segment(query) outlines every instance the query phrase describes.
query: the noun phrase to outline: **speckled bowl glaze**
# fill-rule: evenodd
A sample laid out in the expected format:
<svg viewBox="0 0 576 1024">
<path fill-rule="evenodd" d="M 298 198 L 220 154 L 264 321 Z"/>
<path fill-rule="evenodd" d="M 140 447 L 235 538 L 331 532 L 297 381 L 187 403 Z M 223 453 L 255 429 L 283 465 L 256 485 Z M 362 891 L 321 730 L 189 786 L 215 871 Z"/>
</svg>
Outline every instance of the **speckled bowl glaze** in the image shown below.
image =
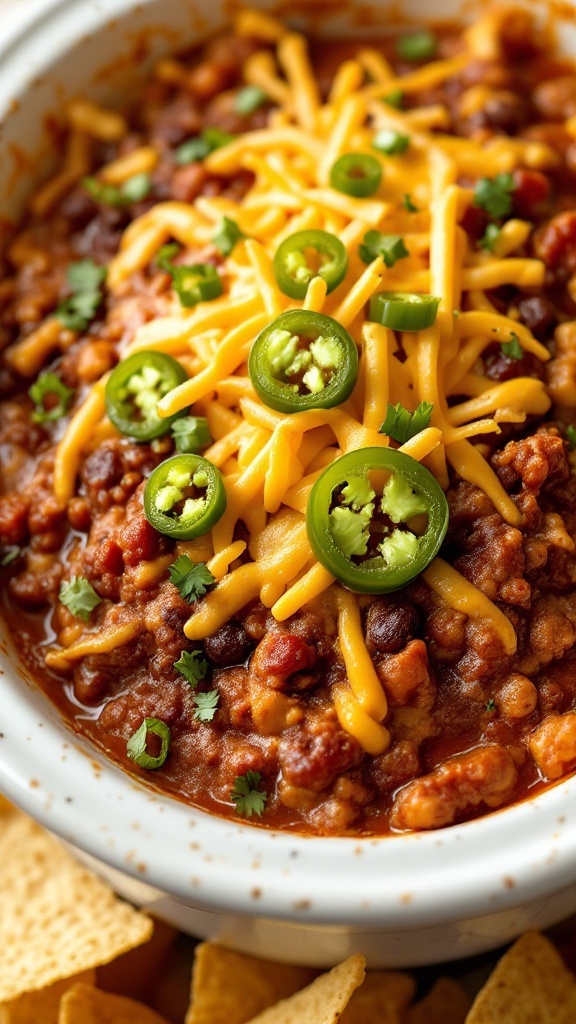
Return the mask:
<svg viewBox="0 0 576 1024">
<path fill-rule="evenodd" d="M 254 954 L 316 965 L 329 965 L 357 950 L 365 953 L 371 966 L 415 965 L 462 957 L 493 948 L 530 927 L 545 927 L 576 910 L 576 777 L 510 809 L 446 831 L 373 840 L 300 837 L 222 820 L 192 809 L 131 779 L 69 730 L 19 665 L 17 635 L 0 642 L 0 790 L 67 842 L 124 896 L 197 936 L 212 937 Z M 122 98 L 159 54 L 202 38 L 225 22 L 225 0 L 37 0 L 0 5 L 0 118 L 5 121 L 0 137 L 0 215 L 15 217 L 34 181 L 56 162 L 44 129 L 44 116 L 59 110 L 67 98 L 82 93 L 109 103 Z M 369 31 L 370 12 L 391 10 L 392 3 L 350 4 L 347 10 L 326 0 L 326 31 Z M 406 20 L 428 12 L 425 2 L 402 3 Z M 459 3 L 435 4 L 435 16 L 459 14 Z M 576 31 L 573 24 L 562 33 L 563 42 L 576 52 Z M 297 24 L 306 24 L 304 2 L 294 13 Z"/>
</svg>

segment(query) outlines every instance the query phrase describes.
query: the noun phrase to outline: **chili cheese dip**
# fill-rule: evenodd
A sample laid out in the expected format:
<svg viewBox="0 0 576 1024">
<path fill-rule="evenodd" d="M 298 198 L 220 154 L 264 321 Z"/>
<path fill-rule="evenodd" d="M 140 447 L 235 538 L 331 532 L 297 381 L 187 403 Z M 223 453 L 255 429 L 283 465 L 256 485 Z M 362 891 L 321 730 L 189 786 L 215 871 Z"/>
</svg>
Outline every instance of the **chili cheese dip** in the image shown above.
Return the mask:
<svg viewBox="0 0 576 1024">
<path fill-rule="evenodd" d="M 438 828 L 504 807 L 576 768 L 576 425 L 576 69 L 554 53 L 548 33 L 519 10 L 498 9 L 463 31 L 412 30 L 373 44 L 311 42 L 265 14 L 245 10 L 230 33 L 181 58 L 162 60 L 131 110 L 119 114 L 80 99 L 70 104 L 63 165 L 31 198 L 27 219 L 6 245 L 0 313 L 0 560 L 4 614 L 30 671 L 72 724 L 126 769 L 198 807 L 265 826 L 322 834 L 372 834 Z"/>
</svg>

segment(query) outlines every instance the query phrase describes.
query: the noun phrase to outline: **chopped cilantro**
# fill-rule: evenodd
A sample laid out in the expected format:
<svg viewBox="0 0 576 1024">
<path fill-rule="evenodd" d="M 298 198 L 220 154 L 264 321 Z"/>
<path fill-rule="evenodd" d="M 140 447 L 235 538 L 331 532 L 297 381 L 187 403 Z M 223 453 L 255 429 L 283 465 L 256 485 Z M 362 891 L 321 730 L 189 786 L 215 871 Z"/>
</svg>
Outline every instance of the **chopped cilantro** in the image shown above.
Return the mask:
<svg viewBox="0 0 576 1024">
<path fill-rule="evenodd" d="M 402 204 L 405 210 L 412 213 L 419 212 L 420 208 L 414 204 L 410 194 L 406 193 L 403 197 Z"/>
<path fill-rule="evenodd" d="M 248 85 L 237 92 L 234 98 L 234 110 L 239 114 L 243 116 L 247 116 L 251 114 L 261 107 L 266 101 L 268 97 L 265 91 L 258 86 L 254 85 Z"/>
<path fill-rule="evenodd" d="M 0 557 L 0 567 L 6 567 L 14 562 L 21 553 L 21 548 L 15 545 L 14 546 L 10 546 L 4 549 L 4 553 Z"/>
<path fill-rule="evenodd" d="M 399 260 L 409 256 L 409 252 L 405 245 L 403 238 L 399 235 L 387 235 L 375 230 L 371 230 L 364 235 L 363 240 L 359 247 L 359 254 L 364 263 L 370 263 L 380 255 L 384 258 L 385 265 L 390 268 Z"/>
<path fill-rule="evenodd" d="M 67 281 L 73 293 L 94 292 L 98 290 L 106 279 L 107 269 L 105 266 L 98 265 L 88 258 L 71 263 L 68 267 L 67 272 Z"/>
<path fill-rule="evenodd" d="M 399 403 L 395 406 L 388 404 L 386 417 L 380 428 L 379 432 L 386 434 L 400 444 L 404 444 L 422 430 L 429 426 L 433 404 L 426 402 L 421 402 L 415 411 L 411 413 Z"/>
<path fill-rule="evenodd" d="M 512 332 L 509 341 L 500 345 L 500 347 L 502 354 L 511 359 L 518 360 L 522 359 L 524 354 L 523 350 L 518 337 L 516 333 Z"/>
<path fill-rule="evenodd" d="M 501 230 L 495 223 L 489 223 L 486 228 L 484 235 L 480 239 L 478 244 L 480 248 L 490 252 L 493 252 L 500 236 Z"/>
<path fill-rule="evenodd" d="M 156 256 L 155 261 L 156 265 L 159 269 L 171 274 L 173 269 L 173 257 L 177 255 L 180 250 L 180 246 L 176 243 L 169 243 L 160 247 Z"/>
<path fill-rule="evenodd" d="M 48 372 L 40 375 L 36 381 L 31 386 L 28 393 L 35 406 L 32 417 L 35 422 L 53 422 L 65 415 L 69 407 L 74 391 L 66 386 L 58 375 Z M 58 400 L 50 408 L 46 407 L 45 401 L 48 396 L 52 396 Z"/>
<path fill-rule="evenodd" d="M 493 698 L 492 697 L 487 701 L 486 706 L 486 711 L 489 712 L 493 712 L 496 708 L 495 702 Z"/>
<path fill-rule="evenodd" d="M 143 172 L 134 175 L 127 179 L 119 186 L 111 185 L 90 176 L 83 179 L 84 188 L 97 203 L 114 207 L 121 208 L 140 201 L 148 196 L 152 188 L 152 180 L 149 174 Z"/>
<path fill-rule="evenodd" d="M 231 794 L 231 800 L 236 806 L 237 813 L 244 817 L 251 818 L 253 814 L 262 815 L 268 798 L 267 793 L 258 789 L 261 781 L 261 776 L 259 772 L 248 771 L 245 776 L 237 776 Z"/>
<path fill-rule="evenodd" d="M 194 695 L 194 702 L 196 706 L 193 717 L 201 722 L 211 722 L 217 710 L 220 694 L 218 690 L 211 691 L 198 693 Z"/>
<path fill-rule="evenodd" d="M 576 425 L 570 424 L 566 429 L 566 434 L 570 450 L 576 449 Z"/>
<path fill-rule="evenodd" d="M 488 213 L 491 218 L 498 220 L 508 216 L 512 210 L 512 196 L 515 187 L 512 173 L 500 173 L 493 177 L 482 178 L 477 181 L 474 191 L 474 204 Z"/>
<path fill-rule="evenodd" d="M 388 155 L 401 155 L 406 151 L 410 143 L 410 136 L 399 132 L 393 129 L 384 128 L 378 131 L 371 141 L 372 148 L 381 153 Z"/>
<path fill-rule="evenodd" d="M 208 663 L 201 650 L 195 650 L 191 652 L 183 650 L 179 660 L 174 663 L 174 668 L 183 675 L 193 688 L 206 676 L 208 669 Z"/>
<path fill-rule="evenodd" d="M 67 282 L 72 293 L 69 297 L 59 304 L 56 310 L 56 316 L 63 326 L 67 329 L 80 332 L 84 331 L 95 315 L 103 299 L 101 287 L 106 277 L 107 268 L 96 264 L 90 259 L 85 259 L 69 264 L 67 272 Z"/>
<path fill-rule="evenodd" d="M 77 618 L 88 624 L 93 610 L 102 600 L 86 578 L 73 576 L 69 581 L 61 584 L 59 595 L 60 602 Z"/>
<path fill-rule="evenodd" d="M 216 248 L 225 256 L 229 256 L 239 241 L 247 237 L 234 220 L 224 216 L 217 232 L 211 239 Z"/>
<path fill-rule="evenodd" d="M 384 96 L 383 100 L 387 105 L 397 109 L 402 109 L 404 98 L 404 94 L 402 90 L 398 89 L 392 91 Z"/>
<path fill-rule="evenodd" d="M 206 417 L 184 416 L 175 421 L 171 428 L 176 450 L 180 453 L 197 453 L 209 446 L 213 442 Z"/>
<path fill-rule="evenodd" d="M 213 127 L 204 129 L 199 136 L 189 138 L 175 149 L 175 158 L 178 165 L 183 165 L 204 160 L 214 150 L 228 144 L 236 137 L 217 128 Z"/>
<path fill-rule="evenodd" d="M 437 40 L 435 34 L 428 30 L 422 30 L 403 35 L 398 38 L 395 46 L 397 55 L 403 60 L 410 62 L 415 62 L 429 60 L 434 57 L 437 51 Z"/>
<path fill-rule="evenodd" d="M 180 555 L 169 568 L 170 580 L 177 588 L 182 598 L 191 603 L 206 593 L 208 588 L 216 581 L 204 562 L 193 563 L 188 555 Z"/>
</svg>

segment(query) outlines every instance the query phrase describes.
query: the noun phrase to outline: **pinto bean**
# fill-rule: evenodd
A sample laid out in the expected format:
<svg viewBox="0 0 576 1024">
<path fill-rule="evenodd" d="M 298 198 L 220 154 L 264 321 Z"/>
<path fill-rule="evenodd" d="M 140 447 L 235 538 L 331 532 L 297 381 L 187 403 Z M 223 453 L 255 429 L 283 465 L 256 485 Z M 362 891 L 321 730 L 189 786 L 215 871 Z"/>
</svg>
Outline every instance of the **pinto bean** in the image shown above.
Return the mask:
<svg viewBox="0 0 576 1024">
<path fill-rule="evenodd" d="M 431 773 L 409 784 L 398 793 L 393 805 L 391 823 L 394 828 L 405 830 L 424 830 L 442 827 L 453 823 L 473 808 L 483 805 L 489 808 L 496 808 L 512 797 L 517 783 L 517 771 L 511 755 L 501 746 L 494 744 L 482 746 L 444 761 Z"/>
<path fill-rule="evenodd" d="M 576 712 L 572 711 L 562 715 L 553 715 L 545 719 L 532 733 L 529 740 L 530 751 L 540 770 L 546 779 L 551 780 L 557 779 L 576 766 Z"/>
<path fill-rule="evenodd" d="M 552 121 L 562 121 L 576 113 L 576 75 L 564 75 L 539 83 L 533 91 L 532 99 L 539 113 L 545 118 Z"/>
</svg>

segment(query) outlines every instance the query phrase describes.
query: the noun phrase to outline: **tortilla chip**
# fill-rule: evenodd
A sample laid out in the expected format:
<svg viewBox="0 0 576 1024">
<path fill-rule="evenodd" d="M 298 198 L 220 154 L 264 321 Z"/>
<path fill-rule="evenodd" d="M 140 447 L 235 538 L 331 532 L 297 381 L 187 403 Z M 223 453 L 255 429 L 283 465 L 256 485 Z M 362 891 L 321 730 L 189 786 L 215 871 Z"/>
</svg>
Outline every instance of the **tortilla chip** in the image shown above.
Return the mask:
<svg viewBox="0 0 576 1024">
<path fill-rule="evenodd" d="M 0 820 L 13 812 L 14 808 L 4 796 L 0 792 Z"/>
<path fill-rule="evenodd" d="M 516 942 L 503 956 L 475 1000 L 466 1020 L 466 1024 L 573 1024 L 576 1020 L 576 979 L 567 968 L 551 943 L 541 933 L 529 932 L 519 938 Z"/>
<path fill-rule="evenodd" d="M 205 943 L 197 946 L 193 969 L 190 1007 L 186 1019 L 186 1024 L 245 1024 L 264 1010 L 308 985 L 317 975 L 317 971 L 272 962 L 234 952 L 214 943 Z"/>
<path fill-rule="evenodd" d="M 402 1019 L 402 1013 L 412 1000 L 416 989 L 416 981 L 407 974 L 391 971 L 368 971 L 362 985 L 354 992 L 348 1005 L 340 1018 L 340 1024 L 364 1024 L 368 1021 L 376 1021 L 380 1024 L 398 1024 Z"/>
<path fill-rule="evenodd" d="M 90 970 L 61 981 L 39 991 L 27 993 L 9 1002 L 0 1004 L 0 1024 L 57 1024 L 60 1000 L 69 988 L 78 982 L 83 982 L 86 986 L 95 984 L 95 970 Z"/>
<path fill-rule="evenodd" d="M 129 998 L 105 992 L 83 984 L 77 984 L 62 997 L 57 1024 L 167 1024 L 166 1020 L 144 1005 Z"/>
<path fill-rule="evenodd" d="M 354 991 L 363 982 L 365 975 L 365 959 L 361 954 L 356 954 L 337 966 L 331 971 L 318 977 L 306 988 L 287 999 L 266 1010 L 253 1019 L 249 1024 L 337 1024 Z"/>
<path fill-rule="evenodd" d="M 171 960 L 178 933 L 175 928 L 159 920 L 155 920 L 153 933 L 151 939 L 138 947 L 123 954 L 110 963 L 98 968 L 96 984 L 98 988 L 150 1004 L 153 1000 L 154 994 Z M 181 1015 L 183 1020 L 184 1010 Z"/>
<path fill-rule="evenodd" d="M 0 821 L 0 950 L 0 1001 L 11 1000 L 25 993 L 39 990 L 78 973 L 108 962 L 124 952 L 146 941 L 153 931 L 152 920 L 116 898 L 108 886 L 76 862 L 60 843 L 19 811 Z"/>
<path fill-rule="evenodd" d="M 427 995 L 418 1003 L 408 1011 L 406 1018 L 406 1024 L 464 1024 L 466 1016 L 471 1004 L 471 999 L 463 988 L 455 980 L 441 977 L 435 982 Z"/>
</svg>

